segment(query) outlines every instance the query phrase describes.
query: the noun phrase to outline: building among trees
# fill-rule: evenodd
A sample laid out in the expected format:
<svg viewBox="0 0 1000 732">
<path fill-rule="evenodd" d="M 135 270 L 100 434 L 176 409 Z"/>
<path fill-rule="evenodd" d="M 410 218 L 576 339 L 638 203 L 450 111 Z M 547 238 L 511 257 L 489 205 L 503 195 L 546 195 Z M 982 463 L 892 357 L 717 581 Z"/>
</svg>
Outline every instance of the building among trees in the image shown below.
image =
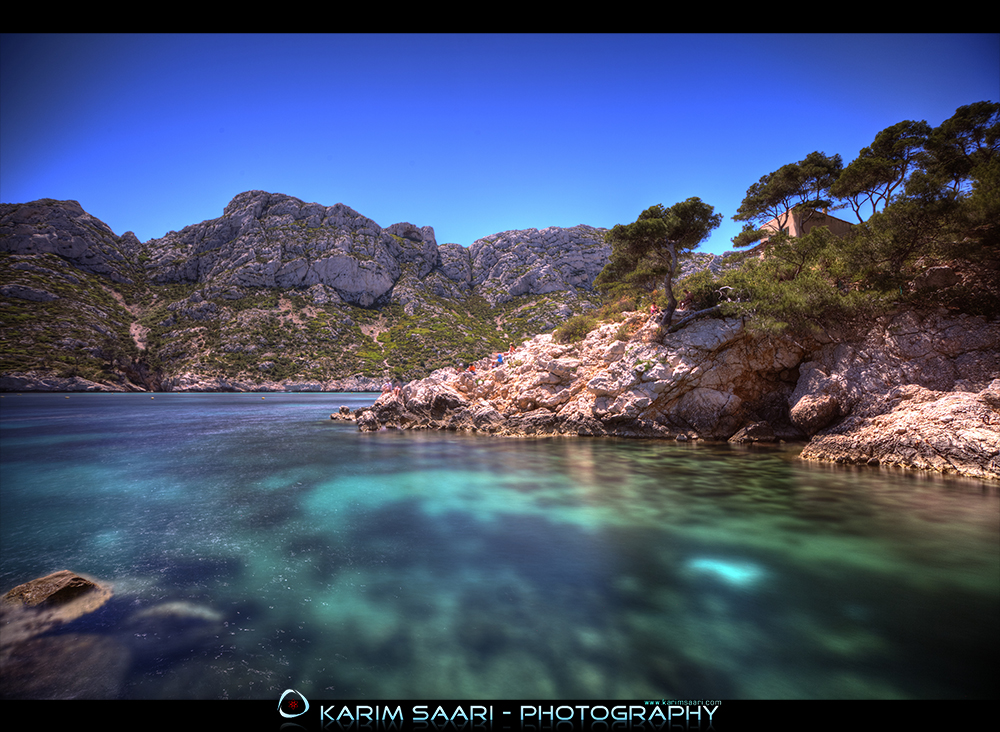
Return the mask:
<svg viewBox="0 0 1000 732">
<path fill-rule="evenodd" d="M 801 212 L 791 210 L 787 211 L 779 217 L 772 219 L 761 225 L 761 229 L 776 233 L 782 231 L 794 239 L 803 236 L 817 226 L 826 226 L 835 237 L 845 236 L 854 224 L 830 215 L 826 211 L 808 210 Z M 770 237 L 766 237 L 760 240 L 761 245 L 766 244 Z"/>
</svg>

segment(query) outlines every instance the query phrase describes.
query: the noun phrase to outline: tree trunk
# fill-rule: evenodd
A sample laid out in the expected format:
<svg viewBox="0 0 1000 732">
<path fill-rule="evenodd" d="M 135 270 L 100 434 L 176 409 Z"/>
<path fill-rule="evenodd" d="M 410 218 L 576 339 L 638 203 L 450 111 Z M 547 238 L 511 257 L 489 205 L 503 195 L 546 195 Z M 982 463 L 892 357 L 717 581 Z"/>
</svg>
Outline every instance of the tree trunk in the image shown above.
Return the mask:
<svg viewBox="0 0 1000 732">
<path fill-rule="evenodd" d="M 672 289 L 672 279 L 673 275 L 677 270 L 677 261 L 676 248 L 674 243 L 670 242 L 667 247 L 671 257 L 671 263 L 670 270 L 664 278 L 664 287 L 667 297 L 667 306 L 662 315 L 660 323 L 661 327 L 666 328 L 670 326 L 672 318 L 677 306 L 677 302 Z"/>
<path fill-rule="evenodd" d="M 681 319 L 679 322 L 668 329 L 668 333 L 675 332 L 694 320 L 721 312 L 721 307 L 716 305 L 705 309 L 694 312 Z"/>
<path fill-rule="evenodd" d="M 660 324 L 662 328 L 667 328 L 671 325 L 672 318 L 677 306 L 676 300 L 671 292 L 668 298 L 668 304 L 661 316 Z"/>
</svg>

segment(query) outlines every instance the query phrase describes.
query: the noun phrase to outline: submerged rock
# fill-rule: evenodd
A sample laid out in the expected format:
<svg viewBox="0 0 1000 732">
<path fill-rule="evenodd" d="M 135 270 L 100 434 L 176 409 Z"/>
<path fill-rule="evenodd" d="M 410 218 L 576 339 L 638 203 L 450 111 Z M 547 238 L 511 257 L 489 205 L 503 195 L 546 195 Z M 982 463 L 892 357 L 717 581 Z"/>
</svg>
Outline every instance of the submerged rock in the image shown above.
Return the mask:
<svg viewBox="0 0 1000 732">
<path fill-rule="evenodd" d="M 7 648 L 0 659 L 0 698 L 9 699 L 114 699 L 119 697 L 121 688 L 131 661 L 131 654 L 123 644 L 111 637 L 93 634 L 64 634 L 34 638 Z"/>
<path fill-rule="evenodd" d="M 0 598 L 0 625 L 3 629 L 0 639 L 0 648 L 5 649 L 93 612 L 105 604 L 112 596 L 112 588 L 67 570 L 62 570 L 44 577 L 35 579 L 14 588 Z"/>
<path fill-rule="evenodd" d="M 217 643 L 224 624 L 224 616 L 214 608 L 186 601 L 171 601 L 152 606 L 135 613 L 122 623 L 121 628 L 133 653 L 140 658 L 160 658 L 170 656 L 186 656 L 208 644 Z"/>
<path fill-rule="evenodd" d="M 184 601 L 171 601 L 150 607 L 135 613 L 132 617 L 133 621 L 165 620 L 170 621 L 199 621 L 211 623 L 219 623 L 224 619 L 223 615 L 214 609 L 206 606 Z"/>
<path fill-rule="evenodd" d="M 71 633 L 49 636 L 45 633 L 93 612 L 105 604 L 113 595 L 110 587 L 68 570 L 62 570 L 15 587 L 0 598 L 0 696 L 11 699 L 85 698 L 90 699 L 115 698 L 130 661 L 127 649 L 115 640 L 97 635 Z"/>
<path fill-rule="evenodd" d="M 112 699 L 120 696 L 126 674 L 133 661 L 185 656 L 218 641 L 225 619 L 219 611 L 209 606 L 181 600 L 160 603 L 143 609 L 118 622 L 103 623 L 100 632 L 78 632 L 82 626 L 78 624 L 63 626 L 92 612 L 106 603 L 112 594 L 111 588 L 66 569 L 15 587 L 0 600 L 0 697 L 11 699 Z"/>
<path fill-rule="evenodd" d="M 11 589 L 0 600 L 3 606 L 18 606 L 56 611 L 52 615 L 64 622 L 75 619 L 100 607 L 112 596 L 111 588 L 88 578 L 67 570 L 61 570 L 44 577 L 35 579 Z"/>
<path fill-rule="evenodd" d="M 776 437 L 774 431 L 768 423 L 763 421 L 753 423 L 748 425 L 729 438 L 729 442 L 743 444 L 761 442 L 776 442 Z"/>
</svg>

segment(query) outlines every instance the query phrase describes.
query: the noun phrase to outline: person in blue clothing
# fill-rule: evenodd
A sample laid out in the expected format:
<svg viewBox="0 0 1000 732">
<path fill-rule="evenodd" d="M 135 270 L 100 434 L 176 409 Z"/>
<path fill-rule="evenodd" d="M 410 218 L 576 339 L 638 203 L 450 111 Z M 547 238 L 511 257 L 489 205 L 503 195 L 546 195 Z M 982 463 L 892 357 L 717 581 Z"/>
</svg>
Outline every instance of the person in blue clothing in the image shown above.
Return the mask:
<svg viewBox="0 0 1000 732">
<path fill-rule="evenodd" d="M 504 362 L 502 353 L 498 353 L 497 356 L 496 366 L 498 367 L 503 365 Z"/>
</svg>

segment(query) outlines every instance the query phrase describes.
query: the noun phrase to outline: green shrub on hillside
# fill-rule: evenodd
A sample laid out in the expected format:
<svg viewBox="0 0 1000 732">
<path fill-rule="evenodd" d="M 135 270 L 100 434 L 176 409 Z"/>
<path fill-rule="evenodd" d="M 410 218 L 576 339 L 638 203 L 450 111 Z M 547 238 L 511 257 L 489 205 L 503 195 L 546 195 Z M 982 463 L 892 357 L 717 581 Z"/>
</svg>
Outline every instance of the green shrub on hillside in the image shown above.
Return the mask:
<svg viewBox="0 0 1000 732">
<path fill-rule="evenodd" d="M 720 285 L 710 270 L 706 269 L 686 277 L 675 285 L 674 292 L 678 302 L 684 301 L 687 297 L 685 293 L 690 292 L 690 305 L 687 310 L 700 310 L 717 305 L 720 299 L 724 299 L 719 291 Z"/>
<path fill-rule="evenodd" d="M 598 320 L 596 316 L 591 314 L 583 314 L 571 317 L 567 320 L 554 331 L 553 338 L 557 343 L 566 344 L 581 341 L 598 325 Z"/>
</svg>

